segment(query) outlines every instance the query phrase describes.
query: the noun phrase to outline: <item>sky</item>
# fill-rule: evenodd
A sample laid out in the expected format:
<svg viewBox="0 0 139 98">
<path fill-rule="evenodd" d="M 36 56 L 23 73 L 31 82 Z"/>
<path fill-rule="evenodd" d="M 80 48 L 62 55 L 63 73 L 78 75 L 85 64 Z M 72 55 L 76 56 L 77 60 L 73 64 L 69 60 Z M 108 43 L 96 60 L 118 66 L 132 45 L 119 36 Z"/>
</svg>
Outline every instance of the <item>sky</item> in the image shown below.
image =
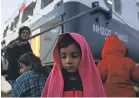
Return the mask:
<svg viewBox="0 0 139 98">
<path fill-rule="evenodd" d="M 24 0 L 1 0 L 1 32 L 3 32 L 4 24 L 5 21 L 14 13 L 23 1 Z"/>
</svg>

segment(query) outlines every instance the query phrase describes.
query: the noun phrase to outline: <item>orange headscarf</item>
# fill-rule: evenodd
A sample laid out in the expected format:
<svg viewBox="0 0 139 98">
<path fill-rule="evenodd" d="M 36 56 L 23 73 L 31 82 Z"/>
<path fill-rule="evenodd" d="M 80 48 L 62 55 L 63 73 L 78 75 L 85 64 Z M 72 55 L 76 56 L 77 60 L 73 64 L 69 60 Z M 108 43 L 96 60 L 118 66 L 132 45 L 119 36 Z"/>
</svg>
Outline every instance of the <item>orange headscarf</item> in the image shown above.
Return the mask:
<svg viewBox="0 0 139 98">
<path fill-rule="evenodd" d="M 115 55 L 120 55 L 124 56 L 126 53 L 126 47 L 124 45 L 119 39 L 117 35 L 109 35 L 105 41 L 104 46 L 102 52 L 102 58 L 105 58 L 107 56 L 113 54 L 111 55 L 117 54 Z"/>
<path fill-rule="evenodd" d="M 60 70 L 62 66 L 61 65 L 59 53 L 58 48 L 58 44 L 60 39 L 66 34 L 70 34 L 75 41 L 77 41 L 81 48 L 82 52 L 82 56 L 79 67 L 79 73 L 82 81 L 83 89 L 83 96 L 86 97 L 104 97 L 105 95 L 104 90 L 99 74 L 93 58 L 92 54 L 88 45 L 87 42 L 84 37 L 79 34 L 75 33 L 64 33 L 59 36 L 53 51 L 54 63 L 55 61 L 54 66 L 52 70 L 44 87 L 44 89 L 42 93 L 42 97 L 61 97 L 63 96 L 64 88 L 64 80 Z"/>
</svg>

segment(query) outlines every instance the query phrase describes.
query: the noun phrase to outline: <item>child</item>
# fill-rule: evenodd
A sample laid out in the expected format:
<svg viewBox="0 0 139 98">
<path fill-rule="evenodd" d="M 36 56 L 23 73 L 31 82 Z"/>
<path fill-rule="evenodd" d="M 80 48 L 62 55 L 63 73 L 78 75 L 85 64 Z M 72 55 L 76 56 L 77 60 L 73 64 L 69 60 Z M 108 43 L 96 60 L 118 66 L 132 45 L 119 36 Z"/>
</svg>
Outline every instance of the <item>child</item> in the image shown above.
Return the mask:
<svg viewBox="0 0 139 98">
<path fill-rule="evenodd" d="M 84 37 L 79 34 L 75 33 L 64 33 L 59 36 L 56 44 L 53 51 L 54 63 L 55 61 L 54 66 L 52 70 L 44 87 L 43 94 L 42 92 L 42 97 L 104 97 L 105 95 L 102 83 L 97 69 L 91 52 L 89 47 Z"/>
<path fill-rule="evenodd" d="M 41 95 L 42 90 L 44 86 L 46 80 L 49 73 L 48 74 L 48 70 L 45 69 L 45 68 L 41 63 L 40 59 L 34 55 L 34 54 L 30 52 L 31 53 L 26 53 L 19 58 L 19 61 L 22 72 L 22 75 L 17 78 L 16 82 L 12 91 L 12 97 L 40 97 Z"/>
<path fill-rule="evenodd" d="M 106 97 L 135 97 L 136 95 L 133 86 L 132 82 L 139 82 L 139 70 L 136 66 L 135 62 L 130 58 L 129 57 L 125 57 L 126 53 L 126 48 L 122 42 L 120 40 L 117 35 L 109 35 L 106 40 L 104 44 L 104 46 L 102 50 L 102 59 L 98 64 L 97 66 L 99 70 L 101 78 L 103 82 L 106 95 L 108 96 Z"/>
</svg>

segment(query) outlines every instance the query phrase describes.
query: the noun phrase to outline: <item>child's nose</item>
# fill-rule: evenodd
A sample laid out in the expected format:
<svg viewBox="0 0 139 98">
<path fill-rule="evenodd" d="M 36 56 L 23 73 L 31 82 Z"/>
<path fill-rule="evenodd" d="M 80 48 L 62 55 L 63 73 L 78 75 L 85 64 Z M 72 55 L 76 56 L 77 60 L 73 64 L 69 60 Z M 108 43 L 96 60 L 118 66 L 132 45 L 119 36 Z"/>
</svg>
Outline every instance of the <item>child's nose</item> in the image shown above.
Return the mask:
<svg viewBox="0 0 139 98">
<path fill-rule="evenodd" d="M 69 57 L 67 57 L 66 62 L 66 64 L 72 64 L 72 59 Z"/>
</svg>

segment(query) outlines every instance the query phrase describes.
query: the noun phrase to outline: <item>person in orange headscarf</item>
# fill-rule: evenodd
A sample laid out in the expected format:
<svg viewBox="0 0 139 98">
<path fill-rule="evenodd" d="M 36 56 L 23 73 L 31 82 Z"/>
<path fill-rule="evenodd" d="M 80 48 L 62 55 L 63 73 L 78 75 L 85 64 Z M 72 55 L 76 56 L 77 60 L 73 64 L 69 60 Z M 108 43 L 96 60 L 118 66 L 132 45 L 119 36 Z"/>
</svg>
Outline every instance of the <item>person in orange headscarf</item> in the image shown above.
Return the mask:
<svg viewBox="0 0 139 98">
<path fill-rule="evenodd" d="M 64 33 L 59 36 L 56 44 L 53 51 L 54 62 L 54 66 L 47 80 L 42 93 L 42 97 L 104 97 L 105 95 L 103 85 L 97 68 L 94 61 L 92 54 L 85 38 L 79 34 L 75 33 Z"/>
<path fill-rule="evenodd" d="M 102 52 L 102 59 L 98 64 L 97 66 L 100 73 L 101 78 L 104 85 L 104 89 L 105 89 L 106 96 L 111 97 L 135 97 L 136 95 L 133 86 L 132 82 L 139 82 L 139 69 L 137 69 L 137 67 L 135 63 L 131 58 L 127 57 L 125 57 L 126 52 L 126 48 L 122 42 L 120 40 L 117 35 L 110 35 L 106 38 Z"/>
</svg>

